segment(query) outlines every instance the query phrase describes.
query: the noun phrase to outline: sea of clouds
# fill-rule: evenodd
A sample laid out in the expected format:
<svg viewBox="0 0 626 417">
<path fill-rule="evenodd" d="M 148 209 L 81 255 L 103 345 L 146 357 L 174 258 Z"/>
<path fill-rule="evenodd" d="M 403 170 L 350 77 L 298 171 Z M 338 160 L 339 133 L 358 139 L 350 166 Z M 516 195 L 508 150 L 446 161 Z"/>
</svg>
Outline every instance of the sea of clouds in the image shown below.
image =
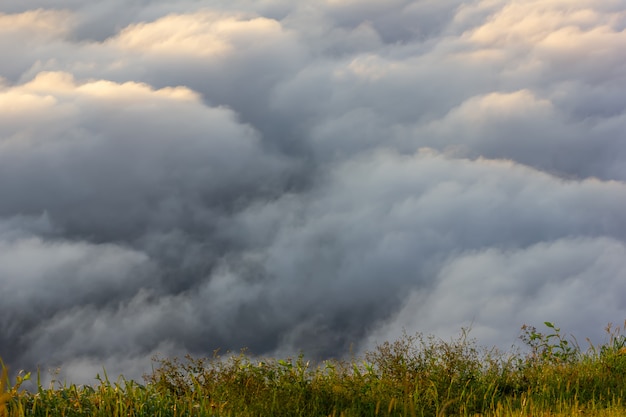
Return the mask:
<svg viewBox="0 0 626 417">
<path fill-rule="evenodd" d="M 150 369 L 152 355 L 210 355 L 214 349 L 237 350 L 246 346 L 254 355 L 292 355 L 302 351 L 314 358 L 341 357 L 417 331 L 448 339 L 467 326 L 482 345 L 507 348 L 517 341 L 520 325 L 554 321 L 569 333 L 601 343 L 606 323 L 622 324 L 626 313 L 626 0 L 212 0 L 110 0 L 102 3 L 73 0 L 3 0 L 0 15 L 0 355 L 14 370 L 61 367 L 61 376 L 76 382 L 90 382 L 101 369 L 135 378 Z"/>
</svg>

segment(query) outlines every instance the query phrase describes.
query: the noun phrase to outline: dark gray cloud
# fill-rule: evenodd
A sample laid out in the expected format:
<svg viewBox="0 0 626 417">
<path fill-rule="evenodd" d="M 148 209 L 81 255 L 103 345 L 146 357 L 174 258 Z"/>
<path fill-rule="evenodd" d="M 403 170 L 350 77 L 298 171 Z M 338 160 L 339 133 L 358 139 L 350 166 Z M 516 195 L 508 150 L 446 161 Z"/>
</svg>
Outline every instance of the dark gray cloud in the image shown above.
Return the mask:
<svg viewBox="0 0 626 417">
<path fill-rule="evenodd" d="M 7 1 L 0 9 L 0 128 L 0 354 L 13 368 L 61 367 L 63 377 L 87 382 L 103 367 L 135 378 L 148 369 L 151 355 L 207 354 L 216 349 L 250 348 L 254 354 L 293 354 L 302 349 L 313 357 L 342 356 L 409 331 L 427 331 L 446 338 L 469 324 L 482 342 L 506 347 L 514 342 L 520 324 L 555 320 L 566 330 L 597 339 L 607 321 L 621 322 L 626 314 L 626 297 L 619 280 L 626 270 L 626 206 L 624 56 L 626 2 L 490 1 L 258 1 L 210 2 L 152 0 L 107 3 Z"/>
</svg>

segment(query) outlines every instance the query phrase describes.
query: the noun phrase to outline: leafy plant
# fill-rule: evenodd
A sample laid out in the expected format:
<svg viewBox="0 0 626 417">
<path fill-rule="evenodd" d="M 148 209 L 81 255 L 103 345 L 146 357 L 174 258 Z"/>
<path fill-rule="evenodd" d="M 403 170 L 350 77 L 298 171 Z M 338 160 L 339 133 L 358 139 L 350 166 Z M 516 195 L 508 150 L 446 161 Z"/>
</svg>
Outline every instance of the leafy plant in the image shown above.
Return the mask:
<svg viewBox="0 0 626 417">
<path fill-rule="evenodd" d="M 554 323 L 547 321 L 543 324 L 551 330 L 551 333 L 546 334 L 538 331 L 535 327 L 524 324 L 521 328 L 522 332 L 520 338 L 525 344 L 531 348 L 531 359 L 535 361 L 558 363 L 567 363 L 575 361 L 580 353 L 580 349 L 575 341 L 571 344 L 561 332 L 560 328 L 555 326 Z"/>
</svg>

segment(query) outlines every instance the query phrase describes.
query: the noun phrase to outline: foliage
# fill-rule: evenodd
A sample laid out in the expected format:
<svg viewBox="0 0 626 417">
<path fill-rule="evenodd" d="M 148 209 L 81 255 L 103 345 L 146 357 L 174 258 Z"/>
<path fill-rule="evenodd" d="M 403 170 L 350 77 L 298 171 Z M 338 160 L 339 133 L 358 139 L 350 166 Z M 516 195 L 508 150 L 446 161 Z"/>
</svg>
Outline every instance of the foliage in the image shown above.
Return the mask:
<svg viewBox="0 0 626 417">
<path fill-rule="evenodd" d="M 535 327 L 526 325 L 522 325 L 522 334 L 520 338 L 525 344 L 531 348 L 531 361 L 551 362 L 556 363 L 571 362 L 575 361 L 580 354 L 580 349 L 576 343 L 570 343 L 565 336 L 561 334 L 560 328 L 556 327 L 553 323 L 546 321 L 544 325 L 553 331 L 549 334 L 539 333 Z"/>
<path fill-rule="evenodd" d="M 20 386 L 31 374 L 18 374 L 12 387 L 3 363 L 0 384 L 0 417 L 47 416 L 159 416 L 163 417 L 186 416 L 238 416 L 345 416 L 506 416 L 533 415 L 556 416 L 588 415 L 613 417 L 626 414 L 626 337 L 621 334 L 622 328 L 607 326 L 608 342 L 582 351 L 574 339 L 568 339 L 552 322 L 545 322 L 548 331 L 544 334 L 531 326 L 523 325 L 520 337 L 529 350 L 504 353 L 479 347 L 466 329 L 458 337 L 448 341 L 421 335 L 404 335 L 398 341 L 384 343 L 362 356 L 348 361 L 330 360 L 312 365 L 302 354 L 294 358 L 258 360 L 244 351 L 237 354 L 216 352 L 209 358 L 155 358 L 154 368 L 143 384 L 121 377 L 112 382 L 105 373 L 96 376 L 95 386 L 58 385 L 45 388 L 38 381 L 36 393 L 20 390 Z"/>
</svg>

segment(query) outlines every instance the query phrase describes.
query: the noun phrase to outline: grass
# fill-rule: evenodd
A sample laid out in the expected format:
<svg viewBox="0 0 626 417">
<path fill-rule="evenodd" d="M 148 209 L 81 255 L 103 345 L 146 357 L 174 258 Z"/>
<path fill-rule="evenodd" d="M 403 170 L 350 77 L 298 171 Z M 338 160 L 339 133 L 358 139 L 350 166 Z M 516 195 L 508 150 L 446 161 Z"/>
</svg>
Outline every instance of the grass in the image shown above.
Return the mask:
<svg viewBox="0 0 626 417">
<path fill-rule="evenodd" d="M 608 342 L 598 346 L 590 345 L 584 352 L 573 339 L 567 339 L 554 324 L 546 322 L 547 333 L 530 326 L 523 326 L 521 337 L 528 349 L 505 352 L 480 347 L 464 330 L 457 339 L 446 341 L 421 335 L 405 336 L 394 342 L 383 343 L 363 356 L 349 361 L 329 360 L 313 366 L 301 355 L 295 358 L 256 360 L 245 352 L 220 356 L 217 352 L 209 358 L 155 359 L 154 369 L 141 383 L 123 378 L 111 382 L 105 373 L 94 386 L 58 384 L 45 388 L 38 383 L 36 392 L 23 391 L 19 386 L 31 376 L 20 374 L 11 385 L 3 363 L 0 384 L 0 417 L 45 416 L 226 416 L 241 417 L 264 416 L 332 416 L 336 417 L 367 416 L 588 416 L 608 417 L 626 416 L 626 336 L 621 334 L 623 328 L 607 326 Z"/>
</svg>

